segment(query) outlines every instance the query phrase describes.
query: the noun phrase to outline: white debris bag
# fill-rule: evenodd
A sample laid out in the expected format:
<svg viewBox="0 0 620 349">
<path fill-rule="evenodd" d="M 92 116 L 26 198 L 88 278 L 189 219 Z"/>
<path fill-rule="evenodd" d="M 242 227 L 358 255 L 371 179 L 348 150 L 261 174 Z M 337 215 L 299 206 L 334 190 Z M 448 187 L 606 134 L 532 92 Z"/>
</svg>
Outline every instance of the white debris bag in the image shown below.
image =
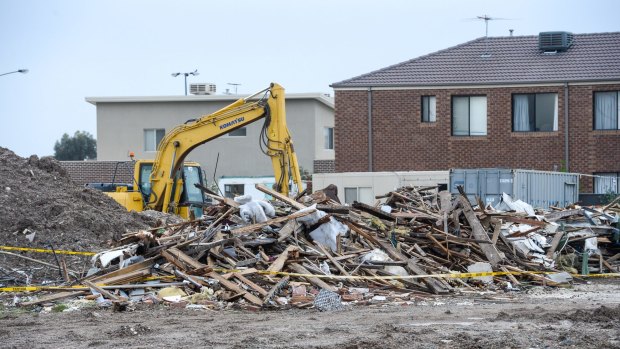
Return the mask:
<svg viewBox="0 0 620 349">
<path fill-rule="evenodd" d="M 108 266 L 111 262 L 117 258 L 119 258 L 121 264 L 125 258 L 129 258 L 135 255 L 136 249 L 137 251 L 138 245 L 134 244 L 122 249 L 101 252 L 97 254 L 92 257 L 92 261 L 93 265 L 97 265 L 98 260 L 101 264 L 101 267 L 104 268 Z"/>
<path fill-rule="evenodd" d="M 268 220 L 268 217 L 275 217 L 275 210 L 273 206 L 269 203 L 263 200 L 252 200 L 252 197 L 249 195 L 245 195 L 234 198 L 235 202 L 242 204 L 239 208 L 241 217 L 245 222 L 250 223 L 262 223 Z"/>
<path fill-rule="evenodd" d="M 367 262 L 386 262 L 393 261 L 386 253 L 379 249 L 375 249 L 365 255 L 361 259 L 362 263 Z M 384 270 L 392 274 L 400 276 L 408 276 L 407 270 L 402 267 L 398 266 L 384 266 Z"/>
<path fill-rule="evenodd" d="M 337 249 L 337 237 L 340 235 L 344 236 L 348 231 L 348 227 L 332 217 L 331 216 L 328 222 L 322 224 L 311 232 L 310 235 L 314 241 L 321 244 L 329 247 L 334 253 Z M 304 224 L 306 227 L 310 227 L 319 222 L 319 220 L 327 215 L 324 211 L 317 210 L 314 212 L 302 217 L 296 218 L 297 222 Z M 298 211 L 301 213 L 316 209 L 316 204 Z"/>
<path fill-rule="evenodd" d="M 493 272 L 493 270 L 491 264 L 484 262 L 477 262 L 467 266 L 467 270 L 469 273 L 492 272 Z M 493 276 L 481 276 L 477 277 L 473 277 L 473 279 L 478 280 L 486 284 L 491 284 L 493 281 Z"/>
</svg>

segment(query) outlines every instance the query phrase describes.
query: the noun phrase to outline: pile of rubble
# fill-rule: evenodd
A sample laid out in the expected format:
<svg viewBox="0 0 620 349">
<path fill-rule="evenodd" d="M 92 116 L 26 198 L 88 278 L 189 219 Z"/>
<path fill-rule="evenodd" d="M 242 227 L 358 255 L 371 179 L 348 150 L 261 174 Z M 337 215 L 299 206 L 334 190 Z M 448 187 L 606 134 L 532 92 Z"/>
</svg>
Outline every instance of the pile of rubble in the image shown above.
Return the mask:
<svg viewBox="0 0 620 349">
<path fill-rule="evenodd" d="M 17 300 L 23 306 L 49 303 L 72 297 L 84 297 L 122 310 L 133 302 L 156 303 L 165 302 L 176 306 L 218 309 L 237 306 L 247 309 L 278 307 L 315 307 L 320 310 L 339 309 L 343 303 L 362 304 L 381 302 L 407 304 L 419 298 L 486 290 L 508 292 L 534 285 L 554 286 L 578 280 L 588 273 L 616 273 L 620 264 L 619 231 L 616 227 L 620 211 L 617 199 L 609 205 L 597 208 L 575 207 L 537 211 L 525 203 L 504 196 L 499 207 L 472 206 L 465 194 L 453 195 L 448 192 L 438 192 L 436 187 L 421 188 L 405 187 L 380 197 L 385 203 L 372 206 L 360 203 L 341 205 L 331 191 L 319 191 L 294 200 L 260 185 L 256 188 L 273 197 L 273 201 L 255 201 L 243 196 L 234 200 L 209 194 L 221 204 L 210 207 L 200 219 L 124 234 L 118 242 L 118 247 L 98 253 L 92 259 L 93 265 L 86 275 L 68 276 L 65 284 L 42 288 L 41 292 Z"/>
<path fill-rule="evenodd" d="M 81 251 L 99 250 L 110 247 L 108 241 L 118 238 L 124 233 L 146 228 L 157 221 L 146 216 L 128 212 L 115 201 L 101 192 L 76 185 L 69 177 L 66 172 L 54 158 L 32 156 L 26 159 L 18 156 L 8 149 L 0 147 L 0 178 L 2 178 L 0 189 L 0 245 L 42 249 Z M 20 285 L 26 283 L 39 283 L 60 278 L 57 270 L 46 265 L 22 258 L 19 252 L 0 248 L 0 283 L 12 282 Z M 42 262 L 56 266 L 62 257 L 40 253 L 27 255 Z M 82 269 L 84 260 L 70 255 L 66 255 L 66 263 L 70 269 Z"/>
</svg>

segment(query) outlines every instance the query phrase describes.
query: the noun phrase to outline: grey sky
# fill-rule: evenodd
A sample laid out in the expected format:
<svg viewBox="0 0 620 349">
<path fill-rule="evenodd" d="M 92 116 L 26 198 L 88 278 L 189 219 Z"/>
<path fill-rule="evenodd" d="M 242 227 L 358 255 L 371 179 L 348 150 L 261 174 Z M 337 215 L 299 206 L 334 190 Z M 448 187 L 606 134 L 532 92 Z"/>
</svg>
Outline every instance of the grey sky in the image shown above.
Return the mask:
<svg viewBox="0 0 620 349">
<path fill-rule="evenodd" d="M 64 134 L 84 130 L 96 135 L 95 107 L 83 100 L 87 96 L 120 96 L 183 95 L 183 76 L 172 78 L 169 73 L 199 70 L 200 76 L 188 78 L 188 82 L 211 82 L 217 84 L 218 94 L 231 87 L 226 83 L 240 83 L 238 93 L 249 93 L 264 88 L 272 81 L 280 83 L 289 93 L 316 92 L 332 93 L 329 84 L 484 36 L 484 21 L 467 20 L 480 15 L 512 19 L 490 21 L 489 36 L 506 36 L 510 28 L 515 29 L 515 35 L 535 35 L 542 31 L 564 30 L 579 33 L 620 31 L 620 1 L 543 1 L 539 0 L 487 1 L 408 1 L 404 0 L 258 1 L 156 1 L 104 1 L 0 0 L 0 74 L 22 68 L 30 69 L 30 73 L 0 76 L 0 146 L 7 147 L 22 156 L 53 154 L 53 144 Z"/>
</svg>

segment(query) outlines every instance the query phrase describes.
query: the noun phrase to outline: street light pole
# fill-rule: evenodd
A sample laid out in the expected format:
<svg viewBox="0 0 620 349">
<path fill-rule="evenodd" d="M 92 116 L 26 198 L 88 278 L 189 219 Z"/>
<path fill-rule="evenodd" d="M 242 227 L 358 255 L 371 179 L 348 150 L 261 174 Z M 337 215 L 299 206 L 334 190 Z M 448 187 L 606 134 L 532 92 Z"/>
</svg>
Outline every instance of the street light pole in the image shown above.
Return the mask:
<svg viewBox="0 0 620 349">
<path fill-rule="evenodd" d="M 0 75 L 0 76 L 16 73 L 20 73 L 25 74 L 29 72 L 29 70 L 27 69 L 20 69 L 15 71 L 14 71 L 1 74 Z"/>
<path fill-rule="evenodd" d="M 235 91 L 235 95 L 237 95 L 237 87 L 241 85 L 240 83 L 226 83 L 229 85 L 234 86 Z"/>
<path fill-rule="evenodd" d="M 190 75 L 196 76 L 200 74 L 198 72 L 197 69 L 193 72 L 189 72 L 181 73 L 182 72 L 172 73 L 171 75 L 172 77 L 176 77 L 180 75 L 184 75 L 185 93 L 186 97 L 187 95 L 187 77 Z"/>
</svg>

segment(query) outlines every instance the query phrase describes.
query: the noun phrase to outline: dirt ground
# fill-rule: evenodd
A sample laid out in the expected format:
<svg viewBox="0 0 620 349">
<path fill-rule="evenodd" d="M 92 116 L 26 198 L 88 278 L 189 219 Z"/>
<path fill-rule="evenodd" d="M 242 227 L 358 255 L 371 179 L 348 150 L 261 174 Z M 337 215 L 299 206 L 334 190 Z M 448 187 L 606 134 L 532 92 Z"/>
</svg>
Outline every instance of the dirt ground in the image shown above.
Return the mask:
<svg viewBox="0 0 620 349">
<path fill-rule="evenodd" d="M 352 306 L 343 311 L 329 312 L 296 309 L 254 312 L 239 310 L 212 311 L 180 309 L 159 305 L 127 312 L 115 313 L 108 309 L 86 308 L 76 311 L 37 313 L 32 311 L 5 309 L 0 315 L 0 339 L 6 348 L 192 348 L 200 347 L 221 348 L 478 348 L 620 348 L 620 281 L 602 280 L 568 289 L 546 289 L 538 287 L 525 292 L 510 294 L 475 294 L 447 297 L 423 299 L 411 305 L 378 304 L 367 306 Z"/>
</svg>

